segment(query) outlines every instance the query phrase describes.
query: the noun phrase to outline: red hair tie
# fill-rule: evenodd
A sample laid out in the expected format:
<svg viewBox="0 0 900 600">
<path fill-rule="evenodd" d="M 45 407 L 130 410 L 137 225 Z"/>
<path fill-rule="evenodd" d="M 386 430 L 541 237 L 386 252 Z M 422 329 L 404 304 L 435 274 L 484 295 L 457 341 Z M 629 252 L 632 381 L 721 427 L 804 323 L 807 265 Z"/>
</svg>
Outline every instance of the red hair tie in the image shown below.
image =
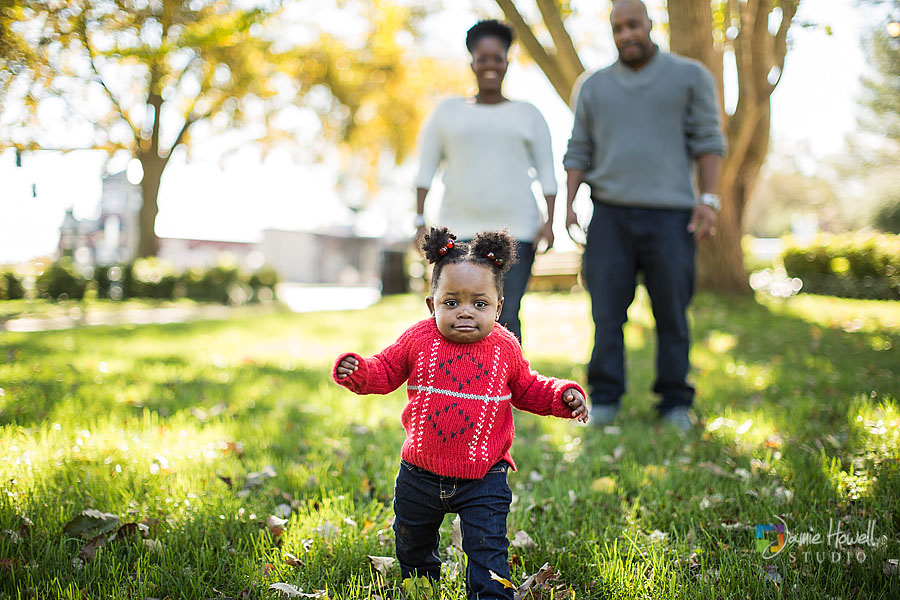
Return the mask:
<svg viewBox="0 0 900 600">
<path fill-rule="evenodd" d="M 447 255 L 448 251 L 454 247 L 454 243 L 452 239 L 447 241 L 447 243 L 438 250 L 439 254 L 442 256 Z"/>
<path fill-rule="evenodd" d="M 489 251 L 486 255 L 488 259 L 492 260 L 498 267 L 503 265 L 503 259 L 501 258 L 496 257 L 496 255 L 493 251 Z"/>
</svg>

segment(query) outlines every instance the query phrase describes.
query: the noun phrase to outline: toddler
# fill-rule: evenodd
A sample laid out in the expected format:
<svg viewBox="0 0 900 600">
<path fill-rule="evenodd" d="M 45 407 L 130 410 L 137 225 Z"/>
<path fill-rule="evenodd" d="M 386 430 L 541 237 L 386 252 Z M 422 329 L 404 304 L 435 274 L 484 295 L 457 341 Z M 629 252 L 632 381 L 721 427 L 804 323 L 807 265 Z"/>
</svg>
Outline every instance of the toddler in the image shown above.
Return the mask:
<svg viewBox="0 0 900 600">
<path fill-rule="evenodd" d="M 497 322 L 502 305 L 503 274 L 515 259 L 516 242 L 506 231 L 479 233 L 471 243 L 460 243 L 447 228 L 433 228 L 423 239 L 424 256 L 433 264 L 431 295 L 425 299 L 432 316 L 412 326 L 393 344 L 369 359 L 350 352 L 338 358 L 333 369 L 334 381 L 358 394 L 387 394 L 406 382 L 409 400 L 400 417 L 407 435 L 401 451 L 401 464 L 395 485 L 393 530 L 402 579 L 423 575 L 436 583 L 440 576 L 439 529 L 446 512 L 460 515 L 463 549 L 467 556 L 466 585 L 469 599 L 512 599 L 514 593 L 492 578 L 490 572 L 509 579 L 507 521 L 511 500 L 506 471 L 516 466 L 509 452 L 514 436 L 512 407 L 542 415 L 588 420 L 588 411 L 583 390 L 574 382 L 542 376 L 530 369 L 515 336 Z"/>
</svg>

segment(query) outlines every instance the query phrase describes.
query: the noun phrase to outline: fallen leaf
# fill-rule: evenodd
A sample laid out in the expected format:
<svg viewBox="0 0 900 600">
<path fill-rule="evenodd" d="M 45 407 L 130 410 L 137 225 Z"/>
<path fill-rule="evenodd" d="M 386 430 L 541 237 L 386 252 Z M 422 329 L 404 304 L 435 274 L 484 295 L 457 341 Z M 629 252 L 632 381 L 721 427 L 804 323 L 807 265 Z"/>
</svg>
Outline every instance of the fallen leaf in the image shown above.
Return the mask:
<svg viewBox="0 0 900 600">
<path fill-rule="evenodd" d="M 719 493 L 704 497 L 699 503 L 700 509 L 705 510 L 718 505 L 723 501 L 723 495 Z"/>
<path fill-rule="evenodd" d="M 462 543 L 461 519 L 457 514 L 452 522 L 451 545 L 457 552 L 459 557 L 463 555 Z"/>
<path fill-rule="evenodd" d="M 559 574 L 555 572 L 553 568 L 548 563 L 544 563 L 544 565 L 535 573 L 526 578 L 520 586 L 514 591 L 514 600 L 522 600 L 525 598 L 536 598 L 536 591 L 539 595 L 541 590 L 552 590 L 548 582 L 559 578 Z M 561 597 L 553 593 L 553 597 Z"/>
<path fill-rule="evenodd" d="M 273 478 L 276 476 L 276 472 L 273 466 L 267 464 L 261 471 L 249 473 L 245 481 L 244 486 L 245 490 L 262 484 L 267 479 Z"/>
<path fill-rule="evenodd" d="M 84 563 L 91 561 L 102 547 L 107 543 L 106 533 L 102 533 L 92 538 L 82 546 L 78 556 Z"/>
<path fill-rule="evenodd" d="M 648 537 L 649 540 L 654 542 L 666 540 L 668 534 L 660 531 L 661 530 L 654 530 Z"/>
<path fill-rule="evenodd" d="M 282 504 L 277 505 L 274 512 L 276 516 L 286 519 L 291 515 L 292 509 L 290 505 L 282 503 Z"/>
<path fill-rule="evenodd" d="M 513 589 L 517 587 L 508 580 L 498 575 L 493 571 L 489 571 L 491 579 L 499 582 L 506 588 Z"/>
<path fill-rule="evenodd" d="M 780 486 L 775 488 L 774 493 L 774 497 L 778 500 L 782 502 L 791 502 L 793 498 L 793 492 L 783 487 Z"/>
<path fill-rule="evenodd" d="M 340 532 L 340 529 L 331 523 L 330 522 L 326 522 L 321 525 L 314 530 L 320 536 L 327 539 Z"/>
<path fill-rule="evenodd" d="M 604 476 L 593 481 L 591 485 L 591 491 L 611 494 L 615 491 L 616 485 L 615 480 L 609 476 Z"/>
<path fill-rule="evenodd" d="M 120 521 L 119 517 L 111 513 L 105 513 L 92 509 L 86 509 L 67 523 L 62 530 L 69 536 L 78 536 L 88 538 L 93 538 L 102 533 L 106 533 L 116 529 L 119 525 Z"/>
<path fill-rule="evenodd" d="M 394 565 L 395 561 L 394 557 L 386 557 L 367 555 L 370 565 L 379 573 L 383 576 L 386 576 L 387 571 Z"/>
<path fill-rule="evenodd" d="M 217 474 L 217 478 L 219 479 L 226 484 L 229 488 L 233 488 L 233 482 L 231 477 L 220 475 Z"/>
<path fill-rule="evenodd" d="M 532 548 L 536 546 L 536 545 L 532 538 L 523 530 L 519 530 L 515 535 L 513 540 L 510 545 L 517 548 Z"/>
<path fill-rule="evenodd" d="M 131 522 L 122 525 L 117 531 L 115 537 L 118 540 L 129 536 L 140 535 L 143 537 L 148 537 L 149 533 L 149 528 L 147 524 Z"/>
<path fill-rule="evenodd" d="M 900 577 L 900 563 L 898 563 L 898 559 L 885 559 L 883 565 L 883 575 L 889 578 L 896 578 Z"/>
<path fill-rule="evenodd" d="M 14 571 L 18 568 L 21 563 L 21 560 L 16 558 L 5 558 L 0 560 L 0 569 L 6 569 Z"/>
<path fill-rule="evenodd" d="M 284 553 L 284 559 L 287 564 L 295 568 L 300 568 L 306 565 L 301 561 L 301 560 L 292 554 L 288 553 Z"/>
<path fill-rule="evenodd" d="M 272 570 L 276 567 L 271 563 L 266 562 L 260 569 L 260 577 L 266 577 Z"/>
<path fill-rule="evenodd" d="M 292 585 L 285 583 L 274 583 L 269 586 L 270 590 L 280 591 L 284 593 L 287 597 L 299 597 L 303 594 L 299 589 Z"/>
<path fill-rule="evenodd" d="M 144 539 L 143 544 L 146 548 L 154 552 L 161 552 L 162 548 L 161 544 L 158 540 L 152 539 Z"/>
<path fill-rule="evenodd" d="M 274 515 L 270 515 L 267 519 L 267 525 L 269 530 L 273 537 L 277 538 L 281 536 L 284 530 L 284 526 L 288 521 L 287 519 L 283 519 L 278 517 Z"/>
<path fill-rule="evenodd" d="M 438 595 L 429 578 L 424 577 L 410 577 L 403 580 L 402 584 L 405 594 L 407 600 L 417 600 L 434 599 Z"/>
<path fill-rule="evenodd" d="M 777 571 L 776 565 L 765 565 L 764 570 L 764 575 L 766 579 L 772 582 L 777 585 L 782 582 L 782 577 Z"/>
</svg>

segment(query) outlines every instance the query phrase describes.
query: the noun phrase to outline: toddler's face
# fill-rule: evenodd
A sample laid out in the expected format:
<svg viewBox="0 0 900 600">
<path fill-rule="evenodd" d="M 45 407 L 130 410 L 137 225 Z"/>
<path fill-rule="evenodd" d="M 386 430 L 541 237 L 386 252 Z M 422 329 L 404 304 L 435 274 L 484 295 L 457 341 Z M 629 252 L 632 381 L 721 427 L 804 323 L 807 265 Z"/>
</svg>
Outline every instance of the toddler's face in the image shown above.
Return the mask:
<svg viewBox="0 0 900 600">
<path fill-rule="evenodd" d="M 494 323 L 499 315 L 503 300 L 498 294 L 493 274 L 490 268 L 467 262 L 448 264 L 442 269 L 435 294 L 425 299 L 429 309 L 435 317 L 437 326 L 442 335 L 452 341 L 459 343 L 471 343 L 479 341 L 492 332 Z"/>
</svg>

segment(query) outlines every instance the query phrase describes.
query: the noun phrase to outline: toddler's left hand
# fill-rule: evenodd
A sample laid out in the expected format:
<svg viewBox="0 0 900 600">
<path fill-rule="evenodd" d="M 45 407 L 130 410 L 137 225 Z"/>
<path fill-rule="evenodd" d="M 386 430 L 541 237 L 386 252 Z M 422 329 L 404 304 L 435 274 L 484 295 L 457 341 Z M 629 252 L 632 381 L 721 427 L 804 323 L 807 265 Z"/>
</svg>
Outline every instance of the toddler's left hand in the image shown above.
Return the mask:
<svg viewBox="0 0 900 600">
<path fill-rule="evenodd" d="M 562 399 L 568 406 L 577 420 L 583 423 L 587 422 L 589 418 L 589 413 L 584 396 L 576 388 L 567 388 L 563 394 Z"/>
</svg>

